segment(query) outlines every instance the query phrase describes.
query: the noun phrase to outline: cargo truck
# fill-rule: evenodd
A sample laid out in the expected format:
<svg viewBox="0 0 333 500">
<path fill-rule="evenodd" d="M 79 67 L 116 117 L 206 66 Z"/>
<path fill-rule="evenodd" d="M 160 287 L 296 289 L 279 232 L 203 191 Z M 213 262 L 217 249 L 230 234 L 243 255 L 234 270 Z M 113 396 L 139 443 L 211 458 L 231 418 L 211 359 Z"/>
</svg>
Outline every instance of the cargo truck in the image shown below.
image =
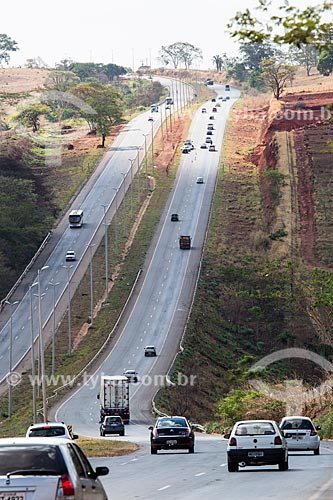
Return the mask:
<svg viewBox="0 0 333 500">
<path fill-rule="evenodd" d="M 191 247 L 191 237 L 187 235 L 181 235 L 179 238 L 179 245 L 180 249 L 190 249 Z"/>
<path fill-rule="evenodd" d="M 105 416 L 118 415 L 122 418 L 125 424 L 128 424 L 130 419 L 129 400 L 129 382 L 127 377 L 123 376 L 101 376 L 101 385 L 100 394 L 97 396 L 100 401 L 100 422 L 103 422 Z"/>
</svg>

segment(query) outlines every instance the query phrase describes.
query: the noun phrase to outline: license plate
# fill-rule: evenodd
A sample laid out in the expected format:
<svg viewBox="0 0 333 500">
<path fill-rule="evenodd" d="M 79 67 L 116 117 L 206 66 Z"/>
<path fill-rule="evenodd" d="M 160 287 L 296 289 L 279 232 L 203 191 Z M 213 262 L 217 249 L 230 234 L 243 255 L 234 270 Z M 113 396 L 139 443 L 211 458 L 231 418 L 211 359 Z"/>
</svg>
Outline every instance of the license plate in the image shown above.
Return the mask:
<svg viewBox="0 0 333 500">
<path fill-rule="evenodd" d="M 26 499 L 25 492 L 1 492 L 0 490 L 0 500 L 24 500 Z"/>
<path fill-rule="evenodd" d="M 255 458 L 259 457 L 263 457 L 264 456 L 264 452 L 260 451 L 256 452 L 248 452 L 248 457 Z"/>
<path fill-rule="evenodd" d="M 167 440 L 166 443 L 168 445 L 173 445 L 177 444 L 177 440 Z"/>
<path fill-rule="evenodd" d="M 293 436 L 292 439 L 300 440 L 304 438 L 301 436 Z"/>
</svg>

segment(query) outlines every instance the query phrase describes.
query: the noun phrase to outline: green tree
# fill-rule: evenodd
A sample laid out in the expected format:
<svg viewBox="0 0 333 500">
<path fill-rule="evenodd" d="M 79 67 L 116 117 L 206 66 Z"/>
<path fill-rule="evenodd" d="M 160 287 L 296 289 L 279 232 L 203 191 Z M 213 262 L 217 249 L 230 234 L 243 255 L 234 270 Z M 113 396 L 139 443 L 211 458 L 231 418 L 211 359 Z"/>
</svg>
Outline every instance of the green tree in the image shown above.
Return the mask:
<svg viewBox="0 0 333 500">
<path fill-rule="evenodd" d="M 171 62 L 176 69 L 182 63 L 184 64 L 186 69 L 189 69 L 195 59 L 202 59 L 202 54 L 201 49 L 195 47 L 191 44 L 186 42 L 176 42 L 168 46 L 162 46 L 160 52 L 160 56 L 163 62 L 167 65 Z"/>
<path fill-rule="evenodd" d="M 296 68 L 293 66 L 285 64 L 277 59 L 276 58 L 272 58 L 261 61 L 261 66 L 262 70 L 261 77 L 262 81 L 271 89 L 275 98 L 279 100 L 284 90 L 288 80 L 289 80 L 294 76 L 296 72 Z"/>
<path fill-rule="evenodd" d="M 33 104 L 28 106 L 16 117 L 16 121 L 27 127 L 31 127 L 34 133 L 38 131 L 40 127 L 40 117 L 46 114 L 50 111 L 50 107 L 42 104 Z"/>
<path fill-rule="evenodd" d="M 73 93 L 85 101 L 95 113 L 86 114 L 83 109 L 80 113 L 82 117 L 86 120 L 91 128 L 96 129 L 102 138 L 101 148 L 105 146 L 105 141 L 106 137 L 110 132 L 112 126 L 120 123 L 122 116 L 122 101 L 120 91 L 110 84 L 104 85 L 98 82 L 91 82 L 89 85 L 85 84 L 81 84 L 73 89 Z"/>
<path fill-rule="evenodd" d="M 320 55 L 319 58 L 317 66 L 318 71 L 324 76 L 329 76 L 333 71 L 333 48 L 332 46 L 327 49 L 322 50 Z"/>
<path fill-rule="evenodd" d="M 242 62 L 244 63 L 245 67 L 251 70 L 255 70 L 259 67 L 261 62 L 265 59 L 269 59 L 277 55 L 277 49 L 268 43 L 245 43 L 241 44 L 239 50 L 242 55 Z"/>
<path fill-rule="evenodd" d="M 17 42 L 13 40 L 5 34 L 0 34 L 0 66 L 2 66 L 2 64 L 3 60 L 7 65 L 9 63 L 10 57 L 10 52 L 13 52 L 19 50 Z"/>
<path fill-rule="evenodd" d="M 317 66 L 319 57 L 319 51 L 314 45 L 310 44 L 304 44 L 299 47 L 292 46 L 289 52 L 292 61 L 305 67 L 307 76 L 310 76 L 311 69 Z"/>
<path fill-rule="evenodd" d="M 222 63 L 223 61 L 221 56 L 220 55 L 217 55 L 213 56 L 213 63 L 215 64 L 217 72 L 222 70 Z"/>
<path fill-rule="evenodd" d="M 320 49 L 329 45 L 333 26 L 333 22 L 325 22 L 323 19 L 327 12 L 330 13 L 333 4 L 329 1 L 324 1 L 321 5 L 313 6 L 309 6 L 303 9 L 298 8 L 291 5 L 287 1 L 278 7 L 279 15 L 273 14 L 270 10 L 272 7 L 272 0 L 258 0 L 258 5 L 255 10 L 264 14 L 264 20 L 253 16 L 250 10 L 246 9 L 242 12 L 237 12 L 234 18 L 232 18 L 228 24 L 228 28 L 231 35 L 241 41 L 258 43 L 271 42 L 279 44 L 286 44 L 300 47 L 305 44 L 312 44 Z M 276 26 L 279 31 L 274 31 L 272 26 Z"/>
</svg>

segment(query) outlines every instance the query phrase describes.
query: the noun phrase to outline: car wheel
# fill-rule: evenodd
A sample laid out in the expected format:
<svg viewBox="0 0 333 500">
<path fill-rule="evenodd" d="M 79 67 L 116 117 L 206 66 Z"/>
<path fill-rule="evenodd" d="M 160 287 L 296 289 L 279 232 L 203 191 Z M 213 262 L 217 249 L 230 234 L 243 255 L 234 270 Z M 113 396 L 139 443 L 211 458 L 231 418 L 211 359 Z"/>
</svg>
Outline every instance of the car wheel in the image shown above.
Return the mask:
<svg viewBox="0 0 333 500">
<path fill-rule="evenodd" d="M 159 451 L 155 448 L 151 447 L 151 454 L 157 454 L 157 451 Z"/>
<path fill-rule="evenodd" d="M 231 472 L 238 472 L 238 463 L 232 463 L 228 458 L 228 471 Z"/>
<path fill-rule="evenodd" d="M 190 453 L 194 453 L 194 445 L 192 445 L 191 447 L 190 445 L 189 452 Z"/>
<path fill-rule="evenodd" d="M 280 471 L 284 471 L 288 470 L 289 465 L 288 464 L 288 458 L 282 462 L 280 462 L 278 466 Z"/>
<path fill-rule="evenodd" d="M 121 433 L 118 435 L 123 436 L 125 435 L 125 431 L 121 431 L 123 432 L 119 432 Z"/>
<path fill-rule="evenodd" d="M 104 437 L 105 436 L 104 432 L 101 431 L 100 434 L 100 436 Z"/>
<path fill-rule="evenodd" d="M 318 448 L 314 450 L 314 455 L 319 455 L 320 453 L 320 448 L 318 445 Z"/>
</svg>

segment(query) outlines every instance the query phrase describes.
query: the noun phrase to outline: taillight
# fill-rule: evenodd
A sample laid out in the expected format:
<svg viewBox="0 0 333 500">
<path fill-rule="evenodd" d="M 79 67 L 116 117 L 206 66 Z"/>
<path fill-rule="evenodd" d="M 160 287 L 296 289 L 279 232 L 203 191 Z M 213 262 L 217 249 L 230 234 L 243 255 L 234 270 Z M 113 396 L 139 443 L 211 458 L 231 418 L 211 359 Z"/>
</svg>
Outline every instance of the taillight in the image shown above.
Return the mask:
<svg viewBox="0 0 333 500">
<path fill-rule="evenodd" d="M 237 446 L 237 441 L 235 437 L 232 437 L 229 441 L 229 446 Z"/>
<path fill-rule="evenodd" d="M 61 476 L 58 487 L 57 498 L 61 498 L 62 500 L 66 500 L 73 499 L 75 494 L 74 487 L 72 482 L 70 478 L 67 474 L 65 474 Z"/>
<path fill-rule="evenodd" d="M 153 435 L 154 437 L 158 437 L 158 432 L 156 428 L 154 428 L 153 431 Z"/>
<path fill-rule="evenodd" d="M 312 429 L 310 433 L 311 436 L 316 436 L 317 434 L 316 430 Z"/>
<path fill-rule="evenodd" d="M 282 445 L 282 441 L 280 437 L 281 436 L 276 436 L 274 440 L 274 444 L 277 445 Z"/>
</svg>

